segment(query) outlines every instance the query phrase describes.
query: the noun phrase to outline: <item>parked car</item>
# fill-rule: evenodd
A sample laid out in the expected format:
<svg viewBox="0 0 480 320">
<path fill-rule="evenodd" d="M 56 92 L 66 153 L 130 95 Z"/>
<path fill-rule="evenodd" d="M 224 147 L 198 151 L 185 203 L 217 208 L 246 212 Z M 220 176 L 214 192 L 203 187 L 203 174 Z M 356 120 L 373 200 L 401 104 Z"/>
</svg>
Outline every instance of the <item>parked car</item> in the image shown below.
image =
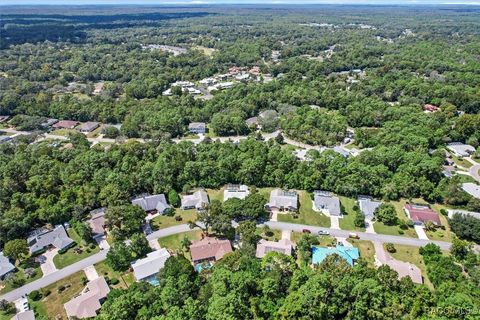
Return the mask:
<svg viewBox="0 0 480 320">
<path fill-rule="evenodd" d="M 302 232 L 305 233 L 310 233 L 312 232 L 308 229 L 303 229 Z"/>
<path fill-rule="evenodd" d="M 324 230 L 320 230 L 319 232 L 318 230 L 318 235 L 329 235 L 330 234 L 329 231 Z"/>
<path fill-rule="evenodd" d="M 360 237 L 359 238 L 358 234 L 354 233 L 349 233 L 349 238 L 355 239 L 359 239 Z"/>
</svg>

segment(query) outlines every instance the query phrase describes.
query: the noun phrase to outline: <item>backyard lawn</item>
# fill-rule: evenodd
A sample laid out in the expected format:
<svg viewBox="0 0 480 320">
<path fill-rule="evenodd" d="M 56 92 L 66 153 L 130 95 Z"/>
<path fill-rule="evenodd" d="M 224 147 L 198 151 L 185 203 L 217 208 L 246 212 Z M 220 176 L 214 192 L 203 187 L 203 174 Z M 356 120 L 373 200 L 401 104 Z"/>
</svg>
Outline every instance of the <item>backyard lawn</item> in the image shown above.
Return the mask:
<svg viewBox="0 0 480 320">
<path fill-rule="evenodd" d="M 411 263 L 417 266 L 421 271 L 423 278 L 424 278 L 424 282 L 428 287 L 433 289 L 433 286 L 428 278 L 424 261 L 422 257 L 419 252 L 419 248 L 417 247 L 408 246 L 395 244 L 394 246 L 397 252 L 393 253 L 389 253 L 393 256 L 392 257 L 398 260 Z"/>
<path fill-rule="evenodd" d="M 356 213 L 353 208 L 357 203 L 358 202 L 354 199 L 341 196 L 340 197 L 340 202 L 344 209 L 344 213 L 343 217 L 339 219 L 339 224 L 341 229 L 345 230 L 364 231 L 365 231 L 365 228 L 360 228 L 355 226 L 354 222 Z"/>
<path fill-rule="evenodd" d="M 119 280 L 119 283 L 115 285 L 109 285 L 113 288 L 128 288 L 129 286 L 135 282 L 135 280 L 132 272 L 123 273 L 123 274 L 115 271 L 109 267 L 106 263 L 107 262 L 101 262 L 97 264 L 96 263 L 95 268 L 99 276 L 103 276 L 106 278 L 111 279 L 115 278 Z"/>
<path fill-rule="evenodd" d="M 300 206 L 299 211 L 298 218 L 294 218 L 293 214 L 285 213 L 278 213 L 278 221 L 291 223 L 304 224 L 308 225 L 326 227 L 330 227 L 330 218 L 319 212 L 315 212 L 312 208 L 312 201 L 309 194 L 305 191 L 299 191 L 299 196 Z"/>
<path fill-rule="evenodd" d="M 201 239 L 201 237 L 202 231 L 198 230 L 193 230 L 191 231 L 172 235 L 158 239 L 158 242 L 162 248 L 166 248 L 172 251 L 179 252 L 184 252 L 181 243 L 185 236 L 187 236 L 191 242 Z M 190 254 L 185 254 L 186 258 L 190 258 Z"/>
<path fill-rule="evenodd" d="M 197 217 L 197 213 L 195 209 L 187 210 L 182 210 L 179 208 L 174 209 L 176 212 L 174 216 L 169 216 L 161 215 L 154 218 L 151 222 L 152 228 L 155 230 L 161 229 L 177 225 L 189 223 L 187 222 L 191 221 L 196 221 Z M 178 221 L 174 218 L 177 216 L 181 216 L 182 220 Z"/>
<path fill-rule="evenodd" d="M 33 301 L 29 299 L 30 305 L 35 312 L 49 319 L 68 319 L 63 305 L 82 291 L 85 286 L 85 274 L 82 270 L 55 283 L 46 287 L 40 291 L 45 295 L 40 301 Z M 47 295 L 48 291 L 51 293 Z"/>
<path fill-rule="evenodd" d="M 352 239 L 348 238 L 347 241 L 352 244 L 356 249 L 357 247 L 360 253 L 360 257 L 366 261 L 369 267 L 375 267 L 375 249 L 372 242 L 364 240 Z"/>
<path fill-rule="evenodd" d="M 94 254 L 99 252 L 100 248 L 94 243 L 85 244 L 74 230 L 75 229 L 71 228 L 67 230 L 69 237 L 75 241 L 76 245 L 66 251 L 67 252 L 57 254 L 53 259 L 55 266 L 60 269 L 79 261 Z"/>
</svg>

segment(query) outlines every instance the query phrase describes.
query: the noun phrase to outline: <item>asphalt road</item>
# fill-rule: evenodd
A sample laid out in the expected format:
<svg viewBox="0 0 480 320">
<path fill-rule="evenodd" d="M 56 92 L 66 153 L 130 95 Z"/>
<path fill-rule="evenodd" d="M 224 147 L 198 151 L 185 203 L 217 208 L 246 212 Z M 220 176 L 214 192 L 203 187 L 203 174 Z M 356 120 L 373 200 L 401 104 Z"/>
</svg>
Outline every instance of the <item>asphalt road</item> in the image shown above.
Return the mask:
<svg viewBox="0 0 480 320">
<path fill-rule="evenodd" d="M 38 290 L 86 268 L 87 267 L 105 260 L 108 250 L 102 250 L 100 252 L 62 269 L 56 271 L 48 275 L 0 296 L 0 300 L 4 299 L 8 301 L 13 301 L 35 290 Z M 374 241 L 379 242 L 406 245 L 419 247 L 431 243 L 437 244 L 441 249 L 448 250 L 451 244 L 447 242 L 425 240 L 414 238 L 377 234 L 373 234 L 361 232 L 354 232 L 363 240 Z M 321 230 L 329 231 L 331 236 L 338 237 L 348 238 L 351 231 L 332 229 L 298 224 L 268 221 L 264 223 L 273 229 L 282 230 L 287 230 L 301 232 L 305 229 L 309 229 L 312 233 L 316 233 Z M 184 224 L 158 230 L 147 236 L 147 240 L 153 240 L 169 236 L 175 234 L 186 232 L 191 230 L 187 224 Z M 479 245 L 475 248 L 479 251 Z"/>
<path fill-rule="evenodd" d="M 470 177 L 471 175 L 476 181 L 480 182 L 480 164 L 477 164 L 469 168 Z"/>
</svg>

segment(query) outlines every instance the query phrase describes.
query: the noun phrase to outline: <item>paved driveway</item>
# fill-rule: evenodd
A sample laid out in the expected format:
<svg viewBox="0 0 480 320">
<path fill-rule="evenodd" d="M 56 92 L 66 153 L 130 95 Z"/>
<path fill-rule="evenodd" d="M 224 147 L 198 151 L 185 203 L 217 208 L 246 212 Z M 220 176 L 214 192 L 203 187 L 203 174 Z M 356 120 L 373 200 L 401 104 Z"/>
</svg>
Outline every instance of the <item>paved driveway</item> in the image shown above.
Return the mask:
<svg viewBox="0 0 480 320">
<path fill-rule="evenodd" d="M 373 222 L 369 219 L 365 219 L 366 230 L 366 234 L 367 233 L 377 234 L 376 233 L 374 229 Z"/>
<path fill-rule="evenodd" d="M 94 265 L 90 265 L 92 266 L 89 266 L 84 269 L 83 269 L 88 280 L 91 281 L 97 279 L 99 276 L 96 270 Z"/>
<path fill-rule="evenodd" d="M 40 261 L 40 266 L 43 273 L 43 277 L 54 272 L 58 270 L 57 269 L 53 261 L 54 255 L 55 257 L 58 253 L 58 249 L 49 249 L 51 250 L 47 250 L 44 254 L 39 257 Z"/>
<path fill-rule="evenodd" d="M 428 236 L 426 234 L 423 226 L 418 225 L 414 225 L 414 228 L 416 232 L 419 239 L 428 240 Z"/>
<path fill-rule="evenodd" d="M 339 217 L 337 216 L 330 216 L 331 225 L 330 228 L 333 229 L 338 229 L 338 230 L 340 229 L 339 222 Z"/>
</svg>

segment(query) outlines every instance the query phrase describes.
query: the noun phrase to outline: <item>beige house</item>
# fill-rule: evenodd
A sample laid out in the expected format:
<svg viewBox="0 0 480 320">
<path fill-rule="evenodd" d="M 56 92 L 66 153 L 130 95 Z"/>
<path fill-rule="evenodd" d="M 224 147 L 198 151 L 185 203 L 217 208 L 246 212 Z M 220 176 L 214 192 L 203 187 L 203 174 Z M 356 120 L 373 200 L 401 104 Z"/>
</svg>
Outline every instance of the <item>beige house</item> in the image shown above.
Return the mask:
<svg viewBox="0 0 480 320">
<path fill-rule="evenodd" d="M 97 317 L 97 311 L 101 308 L 101 304 L 105 299 L 110 291 L 108 284 L 106 282 L 104 277 L 100 277 L 88 282 L 81 294 L 75 297 L 63 305 L 69 318 L 77 318 L 79 319 Z"/>
<path fill-rule="evenodd" d="M 277 242 L 273 241 L 269 241 L 262 239 L 257 245 L 256 253 L 256 257 L 259 258 L 263 258 L 267 253 L 272 252 L 272 251 L 281 253 L 286 255 L 291 256 L 292 250 L 292 243 L 290 240 L 286 239 L 281 239 L 281 240 Z"/>
</svg>

